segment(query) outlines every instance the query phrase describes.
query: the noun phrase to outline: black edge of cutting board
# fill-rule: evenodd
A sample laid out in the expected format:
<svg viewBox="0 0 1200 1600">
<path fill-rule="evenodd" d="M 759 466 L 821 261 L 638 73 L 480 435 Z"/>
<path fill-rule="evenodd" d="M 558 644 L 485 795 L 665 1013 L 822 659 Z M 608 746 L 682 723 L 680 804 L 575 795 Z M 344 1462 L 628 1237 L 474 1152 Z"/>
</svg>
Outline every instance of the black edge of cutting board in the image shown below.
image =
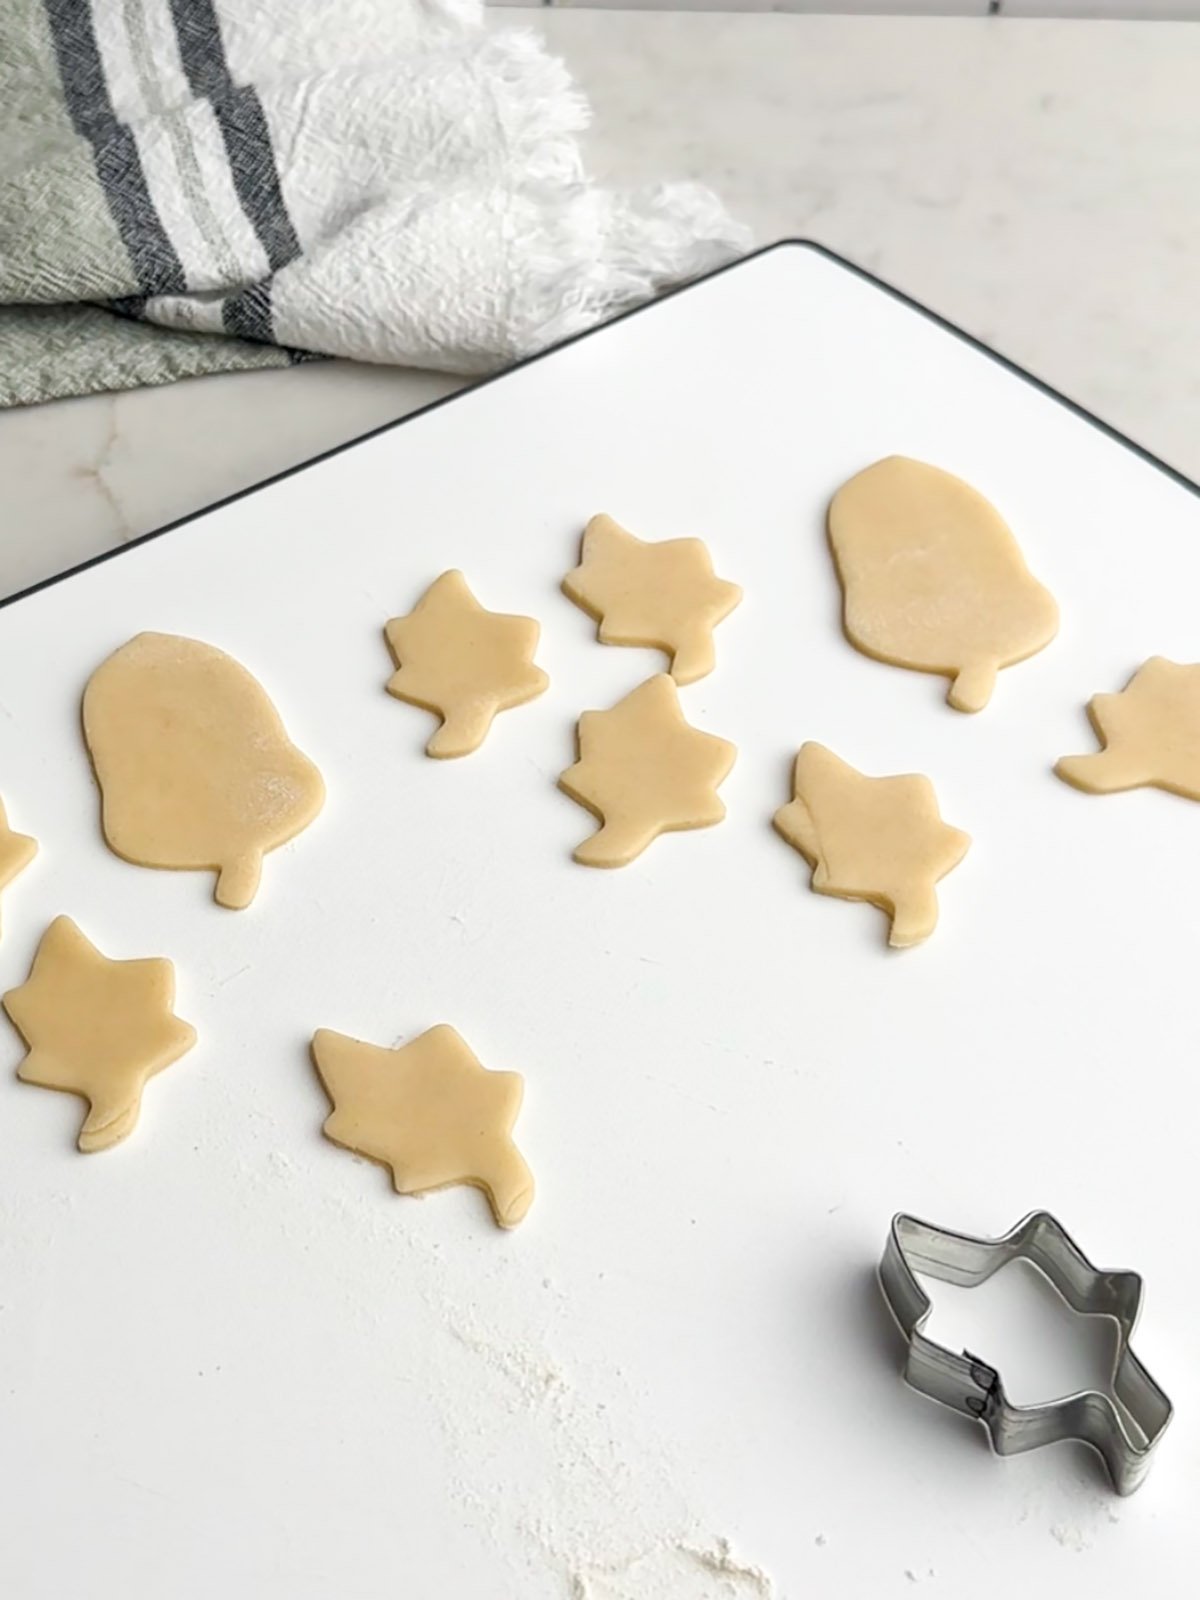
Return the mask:
<svg viewBox="0 0 1200 1600">
<path fill-rule="evenodd" d="M 467 389 L 440 398 L 402 417 L 379 426 L 135 538 L 0 600 L 0 611 L 105 562 L 116 560 L 144 543 L 163 536 L 215 510 L 253 494 L 380 435 L 403 426 L 488 385 L 502 382 L 511 374 L 546 359 L 577 342 L 598 337 L 620 322 L 652 311 L 663 299 L 685 294 L 713 278 L 738 269 L 747 262 L 777 250 L 803 249 L 828 259 L 968 345 L 1083 420 L 1194 495 L 1200 496 L 1200 485 L 1073 400 L 918 301 L 827 247 L 809 239 L 789 238 L 770 244 L 637 306 L 470 385 Z"/>
</svg>

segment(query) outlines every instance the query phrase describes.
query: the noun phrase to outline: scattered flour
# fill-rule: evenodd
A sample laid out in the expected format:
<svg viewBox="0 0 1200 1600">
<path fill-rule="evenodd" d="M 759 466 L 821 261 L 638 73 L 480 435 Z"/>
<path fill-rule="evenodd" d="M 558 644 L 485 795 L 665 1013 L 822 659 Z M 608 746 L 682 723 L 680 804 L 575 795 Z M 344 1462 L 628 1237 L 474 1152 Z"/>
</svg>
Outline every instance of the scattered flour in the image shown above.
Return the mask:
<svg viewBox="0 0 1200 1600">
<path fill-rule="evenodd" d="M 442 1250 L 439 1240 L 408 1230 L 368 1185 L 315 1186 L 295 1164 L 275 1150 L 243 1179 L 256 1190 L 262 1182 L 304 1190 L 304 1205 L 277 1208 L 276 1225 L 286 1234 L 308 1235 L 308 1208 L 318 1203 L 348 1236 L 372 1240 L 391 1266 L 372 1294 L 364 1294 L 360 1267 L 351 1259 L 326 1264 L 325 1291 L 342 1295 L 366 1342 L 393 1344 L 414 1384 L 413 1405 L 441 1435 L 445 1495 L 496 1571 L 489 1593 L 562 1600 L 778 1600 L 778 1589 L 765 1571 L 741 1557 L 695 1500 L 686 1459 L 646 1421 L 647 1404 L 602 1346 L 578 1353 L 569 1334 L 573 1313 L 570 1298 L 542 1273 L 531 1279 L 521 1258 L 496 1251 L 487 1235 L 478 1251 Z M 397 1326 L 396 1306 L 405 1303 L 420 1311 Z M 573 1349 L 571 1368 L 559 1357 L 555 1344 Z"/>
<path fill-rule="evenodd" d="M 618 1567 L 595 1567 L 572 1574 L 570 1594 L 573 1600 L 675 1600 L 676 1596 L 692 1600 L 771 1600 L 776 1593 L 771 1579 L 761 1568 L 742 1563 L 734 1557 L 728 1540 L 719 1537 L 709 1548 L 694 1548 L 685 1544 L 667 1545 L 636 1556 Z"/>
<path fill-rule="evenodd" d="M 1080 1527 L 1062 1523 L 1052 1525 L 1050 1529 L 1051 1536 L 1063 1547 L 1077 1553 L 1081 1553 L 1090 1548 L 1091 1543 Z"/>
<path fill-rule="evenodd" d="M 513 1569 L 512 1593 L 526 1593 L 532 1581 L 544 1593 L 548 1573 L 557 1574 L 563 1600 L 774 1600 L 776 1589 L 768 1573 L 736 1556 L 729 1540 L 712 1533 L 688 1502 L 684 1473 L 667 1448 L 642 1434 L 637 1404 L 620 1371 L 612 1367 L 583 1381 L 572 1378 L 539 1342 L 501 1343 L 467 1316 L 461 1302 L 445 1311 L 452 1344 L 470 1359 L 472 1371 L 450 1381 L 474 1403 L 445 1406 L 442 1413 L 452 1453 L 473 1463 L 455 1487 L 455 1495 L 498 1552 L 521 1548 L 520 1566 Z"/>
</svg>

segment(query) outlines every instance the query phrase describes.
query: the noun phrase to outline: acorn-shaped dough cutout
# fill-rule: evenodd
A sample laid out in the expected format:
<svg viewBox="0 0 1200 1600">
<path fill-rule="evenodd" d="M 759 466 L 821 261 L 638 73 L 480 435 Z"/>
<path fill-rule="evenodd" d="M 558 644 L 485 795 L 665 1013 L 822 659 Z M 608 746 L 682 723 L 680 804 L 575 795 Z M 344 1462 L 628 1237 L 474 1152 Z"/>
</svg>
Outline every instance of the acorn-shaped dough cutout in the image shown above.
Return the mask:
<svg viewBox="0 0 1200 1600">
<path fill-rule="evenodd" d="M 999 670 L 1036 654 L 1056 636 L 1059 610 L 1051 594 L 1030 574 L 1013 534 L 991 503 L 965 482 L 931 465 L 896 455 L 875 463 L 846 482 L 832 500 L 828 514 L 829 539 L 844 597 L 844 627 L 848 638 L 861 652 L 881 661 L 951 678 L 947 702 L 957 710 L 974 713 L 989 703 Z"/>
<path fill-rule="evenodd" d="M 263 856 L 301 832 L 320 811 L 326 791 L 318 769 L 289 741 L 278 714 L 263 688 L 240 664 L 213 646 L 175 635 L 142 632 L 119 649 L 94 671 L 83 697 L 83 728 L 102 796 L 102 826 L 108 845 L 124 860 L 149 867 L 217 872 L 215 898 L 220 905 L 238 910 L 250 905 L 259 885 Z"/>
<path fill-rule="evenodd" d="M 1061 758 L 1054 769 L 1061 779 L 1086 793 L 1103 794 L 1153 786 L 1192 800 L 1200 800 L 1200 664 L 1179 664 L 1162 657 L 1151 657 L 1135 673 L 1122 692 L 1095 695 L 1088 704 L 1088 715 L 1104 749 L 1095 753 Z"/>
</svg>

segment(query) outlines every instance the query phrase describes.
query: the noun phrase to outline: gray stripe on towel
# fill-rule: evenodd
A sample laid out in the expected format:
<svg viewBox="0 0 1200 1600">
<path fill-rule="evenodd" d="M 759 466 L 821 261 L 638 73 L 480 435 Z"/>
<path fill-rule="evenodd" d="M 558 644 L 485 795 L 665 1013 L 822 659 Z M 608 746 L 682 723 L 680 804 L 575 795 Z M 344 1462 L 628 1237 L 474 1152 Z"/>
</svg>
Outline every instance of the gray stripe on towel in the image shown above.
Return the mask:
<svg viewBox="0 0 1200 1600">
<path fill-rule="evenodd" d="M 202 237 L 212 255 L 217 271 L 225 282 L 236 281 L 241 276 L 236 258 L 207 194 L 186 110 L 167 109 L 161 94 L 145 10 L 147 0 L 123 0 L 124 19 L 141 92 L 152 114 L 160 119 L 170 141 L 183 194 Z"/>
<path fill-rule="evenodd" d="M 271 307 L 271 282 L 267 279 L 226 297 L 222 305 L 222 323 L 227 333 L 240 338 L 266 343 L 274 343 L 274 332 Z"/>
<path fill-rule="evenodd" d="M 66 105 L 75 131 L 91 144 L 94 167 L 111 214 L 129 256 L 138 287 L 144 295 L 186 292 L 184 269 L 153 205 L 133 134 L 115 116 L 93 27 L 90 0 L 44 0 Z"/>
<path fill-rule="evenodd" d="M 264 110 L 254 87 L 235 85 L 229 70 L 213 0 L 169 0 L 184 69 L 192 94 L 210 99 L 221 132 L 233 181 L 242 207 L 265 252 L 273 273 L 300 255 L 300 245 L 286 207 Z"/>
</svg>

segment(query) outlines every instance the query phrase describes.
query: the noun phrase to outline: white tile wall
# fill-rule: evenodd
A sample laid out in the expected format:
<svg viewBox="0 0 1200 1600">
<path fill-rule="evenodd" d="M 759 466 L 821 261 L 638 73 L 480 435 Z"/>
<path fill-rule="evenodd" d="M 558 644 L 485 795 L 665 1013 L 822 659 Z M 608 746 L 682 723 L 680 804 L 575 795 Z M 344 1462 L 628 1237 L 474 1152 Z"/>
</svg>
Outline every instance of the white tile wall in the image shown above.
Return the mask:
<svg viewBox="0 0 1200 1600">
<path fill-rule="evenodd" d="M 997 13 L 1007 17 L 1063 17 L 1089 19 L 1187 20 L 1200 18 L 1200 0 L 488 0 L 488 4 L 518 7 L 556 6 L 562 8 L 630 10 L 687 10 L 729 12 L 782 12 L 820 14 L 941 15 L 979 16 Z"/>
<path fill-rule="evenodd" d="M 780 12 L 822 14 L 837 13 L 846 14 L 987 15 L 991 0 L 542 0 L 561 8 L 575 8 L 629 10 L 690 10 L 724 12 Z M 536 0 L 498 0 L 504 4 L 536 3 Z"/>
<path fill-rule="evenodd" d="M 1080 18 L 1166 20 L 1184 20 L 1200 18 L 1200 0 L 1002 0 L 1001 10 L 1004 15 L 1018 17 L 1056 16 Z"/>
</svg>

